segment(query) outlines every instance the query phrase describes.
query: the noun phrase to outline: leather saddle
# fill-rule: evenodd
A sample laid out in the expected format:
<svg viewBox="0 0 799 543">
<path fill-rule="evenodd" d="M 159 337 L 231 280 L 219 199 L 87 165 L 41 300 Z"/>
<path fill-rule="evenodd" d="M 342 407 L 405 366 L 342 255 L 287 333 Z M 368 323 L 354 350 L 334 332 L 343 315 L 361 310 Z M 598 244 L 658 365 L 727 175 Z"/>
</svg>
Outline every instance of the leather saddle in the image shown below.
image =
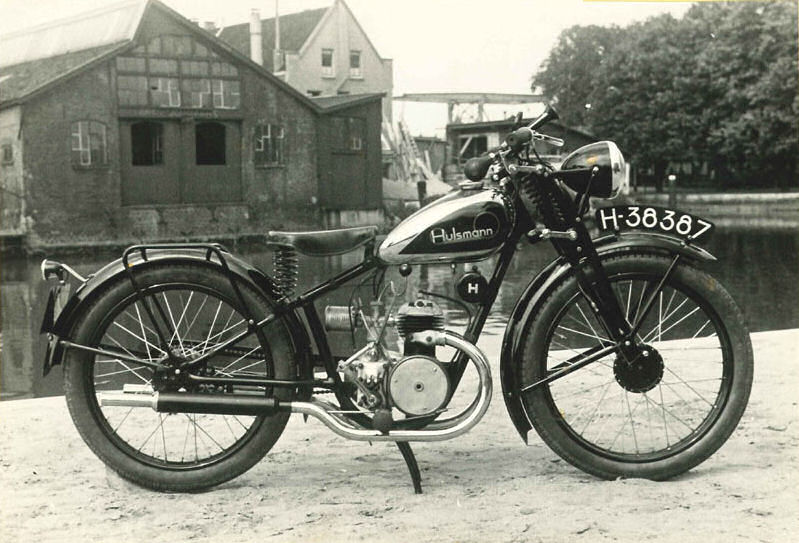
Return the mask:
<svg viewBox="0 0 799 543">
<path fill-rule="evenodd" d="M 347 253 L 374 240 L 378 229 L 376 226 L 359 227 L 318 231 L 296 232 L 268 231 L 266 240 L 269 244 L 293 248 L 299 253 L 310 256 L 332 256 Z"/>
</svg>

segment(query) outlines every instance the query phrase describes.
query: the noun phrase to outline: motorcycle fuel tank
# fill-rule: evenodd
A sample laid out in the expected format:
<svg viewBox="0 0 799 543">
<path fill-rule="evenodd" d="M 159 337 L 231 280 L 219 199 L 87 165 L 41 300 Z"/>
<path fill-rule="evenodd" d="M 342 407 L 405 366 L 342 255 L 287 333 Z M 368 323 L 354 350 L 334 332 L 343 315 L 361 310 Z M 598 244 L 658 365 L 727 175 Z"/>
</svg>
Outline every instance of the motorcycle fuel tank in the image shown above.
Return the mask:
<svg viewBox="0 0 799 543">
<path fill-rule="evenodd" d="M 500 191 L 493 189 L 483 190 L 460 190 L 451 192 L 411 215 L 390 232 L 378 249 L 379 258 L 389 264 L 474 261 L 486 258 L 497 251 L 512 230 L 514 218 L 512 208 Z"/>
</svg>

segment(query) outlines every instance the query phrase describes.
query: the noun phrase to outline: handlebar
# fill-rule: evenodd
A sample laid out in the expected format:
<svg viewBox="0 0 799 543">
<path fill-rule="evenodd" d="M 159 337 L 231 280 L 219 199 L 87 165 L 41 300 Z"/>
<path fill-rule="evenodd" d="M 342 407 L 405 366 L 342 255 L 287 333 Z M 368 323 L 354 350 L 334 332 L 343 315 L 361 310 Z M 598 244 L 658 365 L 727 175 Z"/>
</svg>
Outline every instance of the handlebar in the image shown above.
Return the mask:
<svg viewBox="0 0 799 543">
<path fill-rule="evenodd" d="M 469 159 L 464 166 L 464 173 L 467 178 L 472 181 L 479 181 L 484 178 L 494 160 L 493 154 L 489 153 L 482 156 Z"/>
<path fill-rule="evenodd" d="M 469 159 L 464 166 L 464 174 L 470 181 L 479 181 L 483 179 L 494 161 L 500 159 L 504 162 L 507 154 L 517 155 L 534 139 L 542 140 L 552 145 L 559 147 L 564 145 L 564 140 L 539 133 L 536 129 L 551 121 L 558 119 L 559 115 L 551 105 L 547 105 L 544 112 L 527 126 L 523 126 L 513 131 L 505 138 L 505 142 L 500 148 L 491 150 L 482 156 Z M 519 116 L 517 116 L 515 125 L 520 121 Z"/>
<path fill-rule="evenodd" d="M 507 136 L 505 141 L 510 149 L 514 154 L 522 150 L 523 147 L 533 139 L 533 130 L 529 127 L 523 127 L 516 130 Z"/>
</svg>

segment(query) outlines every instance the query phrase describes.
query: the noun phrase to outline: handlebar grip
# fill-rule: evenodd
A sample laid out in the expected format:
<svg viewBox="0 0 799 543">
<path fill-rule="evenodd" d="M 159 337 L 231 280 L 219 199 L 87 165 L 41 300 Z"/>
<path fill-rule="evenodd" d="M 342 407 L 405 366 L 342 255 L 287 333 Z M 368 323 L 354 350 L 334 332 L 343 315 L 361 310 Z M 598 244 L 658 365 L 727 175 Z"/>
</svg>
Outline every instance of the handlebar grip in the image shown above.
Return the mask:
<svg viewBox="0 0 799 543">
<path fill-rule="evenodd" d="M 533 136 L 533 131 L 528 127 L 522 127 L 508 135 L 506 138 L 506 142 L 511 150 L 515 153 L 517 153 L 521 150 L 523 146 L 531 141 Z"/>
<path fill-rule="evenodd" d="M 467 178 L 472 181 L 479 181 L 483 179 L 487 173 L 493 161 L 493 157 L 489 154 L 469 159 L 464 166 L 464 173 Z"/>
</svg>

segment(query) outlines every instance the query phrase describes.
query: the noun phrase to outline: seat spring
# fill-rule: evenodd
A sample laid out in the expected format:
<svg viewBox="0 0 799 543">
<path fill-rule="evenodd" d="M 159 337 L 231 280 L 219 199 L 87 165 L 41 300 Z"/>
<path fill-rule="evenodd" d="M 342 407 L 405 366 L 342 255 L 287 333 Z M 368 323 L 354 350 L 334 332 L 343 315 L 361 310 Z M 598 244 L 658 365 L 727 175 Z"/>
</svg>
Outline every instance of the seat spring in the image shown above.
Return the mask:
<svg viewBox="0 0 799 543">
<path fill-rule="evenodd" d="M 291 298 L 294 294 L 295 289 L 297 285 L 299 270 L 298 258 L 297 253 L 293 247 L 283 246 L 279 246 L 275 251 L 273 255 L 273 266 L 274 282 L 279 294 L 286 298 Z"/>
</svg>

